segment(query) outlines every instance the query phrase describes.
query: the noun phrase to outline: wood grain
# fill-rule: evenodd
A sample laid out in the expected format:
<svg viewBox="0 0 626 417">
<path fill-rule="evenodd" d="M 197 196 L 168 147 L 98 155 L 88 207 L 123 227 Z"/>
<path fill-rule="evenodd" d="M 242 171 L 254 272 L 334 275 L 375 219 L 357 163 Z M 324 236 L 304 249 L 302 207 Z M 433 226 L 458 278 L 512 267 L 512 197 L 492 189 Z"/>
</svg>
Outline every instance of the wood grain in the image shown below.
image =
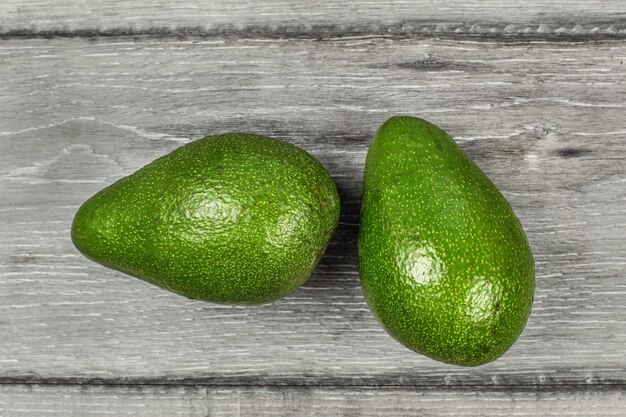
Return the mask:
<svg viewBox="0 0 626 417">
<path fill-rule="evenodd" d="M 378 35 L 497 36 L 622 37 L 626 34 L 626 6 L 622 0 L 589 0 L 585 1 L 555 0 L 502 0 L 494 1 L 472 0 L 392 0 L 388 1 L 370 0 L 348 1 L 274 0 L 261 1 L 247 0 L 193 0 L 182 2 L 163 0 L 130 0 L 122 2 L 115 0 L 91 2 L 72 0 L 4 0 L 0 5 L 0 34 L 18 36 L 101 36 L 125 34 L 174 34 L 259 36 L 282 37 L 327 37 L 361 35 Z"/>
<path fill-rule="evenodd" d="M 309 387 L 181 387 L 159 386 L 37 386 L 17 385 L 0 388 L 0 415 L 15 417 L 39 416 L 82 417 L 100 417 L 118 415 L 161 417 L 198 417 L 217 416 L 230 417 L 253 416 L 310 416 L 337 417 L 356 416 L 366 417 L 391 416 L 397 417 L 412 416 L 519 416 L 523 417 L 552 416 L 623 416 L 626 412 L 626 395 L 622 390 L 589 388 L 574 392 L 551 389 L 532 389 L 524 388 L 514 391 L 499 389 L 453 389 L 441 390 L 371 387 L 365 388 Z"/>
<path fill-rule="evenodd" d="M 369 37 L 328 41 L 205 39 L 16 40 L 0 42 L 0 109 L 0 297 L 0 383 L 100 383 L 338 385 L 363 384 L 413 386 L 605 385 L 626 383 L 625 241 L 626 201 L 625 45 L 619 42 L 575 43 L 509 43 L 419 39 L 393 40 Z M 87 261 L 72 248 L 68 229 L 77 206 L 97 190 L 189 140 L 224 131 L 251 131 L 279 137 L 306 148 L 326 165 L 338 183 L 343 202 L 342 222 L 317 272 L 303 288 L 275 304 L 254 308 L 221 306 L 190 301 Z M 356 242 L 363 161 L 372 132 L 388 117 L 399 112 L 423 116 L 447 129 L 504 192 L 524 225 L 537 259 L 537 290 L 533 314 L 521 339 L 500 361 L 474 369 L 447 366 L 413 353 L 393 341 L 374 321 L 363 300 L 357 275 Z"/>
</svg>

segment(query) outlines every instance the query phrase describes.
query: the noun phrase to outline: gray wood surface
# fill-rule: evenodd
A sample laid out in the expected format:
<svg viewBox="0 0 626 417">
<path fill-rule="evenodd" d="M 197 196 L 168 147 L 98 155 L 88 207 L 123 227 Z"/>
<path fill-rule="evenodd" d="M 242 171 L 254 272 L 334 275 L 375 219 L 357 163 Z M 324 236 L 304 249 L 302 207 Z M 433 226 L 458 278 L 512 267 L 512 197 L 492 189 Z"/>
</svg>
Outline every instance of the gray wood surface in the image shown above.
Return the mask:
<svg viewBox="0 0 626 417">
<path fill-rule="evenodd" d="M 410 0 L 344 2 L 193 0 L 187 2 L 139 1 L 6 0 L 0 3 L 0 416 L 55 416 L 150 415 L 154 416 L 307 415 L 341 416 L 410 415 L 626 415 L 626 313 L 623 306 L 626 300 L 626 119 L 626 44 L 626 5 L 620 0 L 441 1 Z M 303 288 L 275 304 L 259 307 L 229 307 L 187 300 L 86 260 L 70 245 L 69 226 L 77 206 L 99 189 L 190 140 L 225 131 L 248 131 L 279 137 L 305 148 L 323 162 L 338 183 L 342 200 L 342 222 L 315 274 Z M 501 189 L 526 227 L 537 263 L 537 288 L 533 314 L 519 342 L 500 360 L 477 369 L 446 366 L 411 352 L 394 342 L 377 324 L 365 305 L 358 281 L 356 243 L 363 162 L 371 136 L 379 124 L 394 113 L 420 115 L 446 128 Z"/>
<path fill-rule="evenodd" d="M 81 36 L 92 35 L 189 33 L 202 34 L 230 34 L 240 36 L 277 36 L 281 37 L 302 36 L 326 37 L 352 35 L 405 35 L 409 34 L 515 36 L 571 36 L 578 37 L 623 36 L 626 32 L 626 6 L 622 0 L 590 0 L 582 1 L 560 0 L 502 0 L 494 1 L 472 0 L 369 0 L 347 1 L 281 0 L 190 0 L 182 2 L 166 0 L 88 1 L 66 0 L 4 0 L 0 4 L 0 33 L 22 36 L 41 35 Z"/>
<path fill-rule="evenodd" d="M 143 416 L 194 417 L 221 416 L 225 417 L 260 416 L 378 417 L 383 416 L 403 417 L 424 416 L 430 417 L 457 416 L 483 416 L 487 417 L 506 416 L 534 417 L 541 416 L 623 416 L 626 412 L 626 395 L 623 391 L 611 389 L 586 388 L 576 392 L 564 390 L 527 388 L 512 390 L 493 388 L 479 390 L 458 388 L 447 390 L 377 387 L 353 388 L 329 387 L 238 387 L 106 386 L 38 386 L 14 385 L 0 391 L 0 415 L 15 417 L 42 416 L 76 417 Z"/>
<path fill-rule="evenodd" d="M 119 39 L 106 41 L 66 40 L 7 41 L 1 44 L 2 107 L 9 116 L 0 120 L 0 208 L 3 238 L 0 244 L 0 379 L 6 382 L 85 381 L 192 381 L 205 383 L 454 385 L 459 384 L 626 384 L 625 264 L 626 186 L 624 163 L 626 144 L 624 43 L 614 41 L 582 46 L 565 43 L 508 44 L 466 41 L 350 39 L 327 42 L 267 40 L 179 40 L 139 41 Z M 97 190 L 191 139 L 232 130 L 252 131 L 284 138 L 309 150 L 326 165 L 338 183 L 343 201 L 342 222 L 316 274 L 302 289 L 277 303 L 256 308 L 221 306 L 191 301 L 89 262 L 75 251 L 69 239 L 69 224 L 78 205 Z M 393 341 L 374 321 L 363 300 L 357 274 L 356 242 L 363 159 L 372 133 L 389 115 L 407 113 L 424 116 L 446 128 L 507 196 L 526 229 L 537 259 L 537 290 L 533 314 L 521 339 L 502 360 L 474 369 L 447 366 L 412 353 Z"/>
</svg>

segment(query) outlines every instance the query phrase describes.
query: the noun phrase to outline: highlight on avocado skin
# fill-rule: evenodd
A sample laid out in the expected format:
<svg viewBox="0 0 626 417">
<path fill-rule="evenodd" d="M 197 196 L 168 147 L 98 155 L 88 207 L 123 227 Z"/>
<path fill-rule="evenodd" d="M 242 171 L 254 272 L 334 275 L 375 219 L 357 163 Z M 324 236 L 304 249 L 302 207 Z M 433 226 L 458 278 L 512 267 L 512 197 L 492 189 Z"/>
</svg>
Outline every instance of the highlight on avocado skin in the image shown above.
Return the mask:
<svg viewBox="0 0 626 417">
<path fill-rule="evenodd" d="M 80 252 L 94 261 L 192 299 L 231 304 L 259 304 L 272 302 L 290 293 L 307 281 L 319 261 L 338 222 L 340 203 L 335 183 L 323 166 L 304 150 L 282 141 L 254 134 L 234 133 L 207 137 L 181 147 L 100 191 L 81 206 L 75 216 L 71 231 L 72 240 Z"/>
<path fill-rule="evenodd" d="M 442 362 L 465 366 L 477 366 L 497 359 L 511 347 L 523 330 L 530 314 L 534 293 L 534 262 L 532 252 L 522 227 L 507 201 L 485 174 L 475 165 L 447 133 L 425 120 L 407 116 L 396 116 L 384 123 L 375 134 L 366 157 L 359 243 L 359 259 L 362 287 L 367 302 L 373 314 L 390 335 L 408 348 Z"/>
</svg>

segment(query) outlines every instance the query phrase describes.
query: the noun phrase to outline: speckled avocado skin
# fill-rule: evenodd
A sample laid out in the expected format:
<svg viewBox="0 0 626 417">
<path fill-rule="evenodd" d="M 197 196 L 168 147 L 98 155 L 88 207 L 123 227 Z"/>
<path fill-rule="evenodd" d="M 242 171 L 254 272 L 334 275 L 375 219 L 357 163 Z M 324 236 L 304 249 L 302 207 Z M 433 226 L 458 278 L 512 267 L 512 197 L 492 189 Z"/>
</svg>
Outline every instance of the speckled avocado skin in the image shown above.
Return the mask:
<svg viewBox="0 0 626 417">
<path fill-rule="evenodd" d="M 97 193 L 82 205 L 75 216 L 71 232 L 73 243 L 85 256 L 101 264 L 139 278 L 158 286 L 193 299 L 232 304 L 258 304 L 272 302 L 292 292 L 308 279 L 318 262 L 338 222 L 340 202 L 335 184 L 323 166 L 305 151 L 295 146 L 272 138 L 250 134 L 226 134 L 201 139 L 186 145 L 159 159 Z"/>
<path fill-rule="evenodd" d="M 527 239 L 519 222 L 506 200 L 484 173 L 467 157 L 449 135 L 436 126 L 422 119 L 399 115 L 390 119 L 379 128 L 371 144 L 366 158 L 359 244 L 360 275 L 365 297 L 374 315 L 391 336 L 409 348 L 439 361 L 464 366 L 477 366 L 494 360 L 506 352 L 522 332 L 531 310 L 534 292 L 534 261 Z"/>
</svg>

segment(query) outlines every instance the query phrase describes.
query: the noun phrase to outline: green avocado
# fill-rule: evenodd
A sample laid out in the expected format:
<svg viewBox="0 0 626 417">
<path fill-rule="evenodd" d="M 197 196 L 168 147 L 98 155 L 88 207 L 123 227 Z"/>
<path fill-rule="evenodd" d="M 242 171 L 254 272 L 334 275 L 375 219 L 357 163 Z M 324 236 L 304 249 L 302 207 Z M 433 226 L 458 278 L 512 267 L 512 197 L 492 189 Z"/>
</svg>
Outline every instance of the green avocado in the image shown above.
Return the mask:
<svg viewBox="0 0 626 417">
<path fill-rule="evenodd" d="M 260 304 L 274 301 L 292 292 L 307 280 L 319 261 L 338 222 L 340 203 L 335 184 L 323 166 L 305 151 L 293 145 L 271 138 L 252 134 L 236 133 L 206 137 L 181 147 L 100 191 L 80 207 L 73 221 L 71 235 L 77 249 L 92 260 L 189 298 L 227 304 Z"/>
<path fill-rule="evenodd" d="M 534 294 L 534 262 L 530 247 L 521 225 L 506 200 L 491 181 L 463 152 L 450 136 L 436 126 L 422 119 L 406 116 L 389 118 L 375 134 L 366 158 L 359 242 L 359 258 L 362 287 L 367 302 L 374 315 L 391 336 L 410 349 L 442 362 L 464 366 L 477 366 L 497 359 L 511 347 L 524 328 L 530 313 Z"/>
</svg>

